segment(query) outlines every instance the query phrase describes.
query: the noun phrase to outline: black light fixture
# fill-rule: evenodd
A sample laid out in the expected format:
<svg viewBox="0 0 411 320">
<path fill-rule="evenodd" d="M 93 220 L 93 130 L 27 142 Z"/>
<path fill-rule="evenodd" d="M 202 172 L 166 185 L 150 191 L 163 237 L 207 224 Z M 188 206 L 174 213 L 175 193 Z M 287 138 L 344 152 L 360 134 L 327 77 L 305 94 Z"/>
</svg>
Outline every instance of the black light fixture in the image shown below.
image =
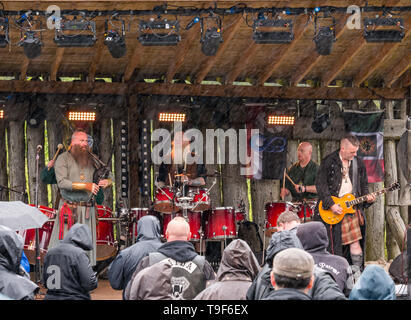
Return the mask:
<svg viewBox="0 0 411 320">
<path fill-rule="evenodd" d="M 78 20 L 75 15 L 72 20 L 62 17 L 60 21 L 59 26 L 55 28 L 55 34 L 54 41 L 58 47 L 90 47 L 94 45 L 97 39 L 96 36 L 96 29 L 94 21 L 89 21 L 83 17 Z"/>
<path fill-rule="evenodd" d="M 401 42 L 405 34 L 403 22 L 403 18 L 382 17 L 377 18 L 364 18 L 364 26 L 363 33 L 364 39 L 368 42 Z"/>
<path fill-rule="evenodd" d="M 7 43 L 8 45 L 10 41 L 9 38 L 9 27 L 8 18 L 4 17 L 0 17 L 0 47 L 3 48 L 7 46 Z"/>
<path fill-rule="evenodd" d="M 330 114 L 330 110 L 329 108 L 328 113 L 324 112 L 324 113 L 319 114 L 318 110 L 316 107 L 314 115 L 314 119 L 311 126 L 312 130 L 316 133 L 320 133 L 324 131 L 330 124 L 331 123 Z"/>
<path fill-rule="evenodd" d="M 264 14 L 260 14 L 257 19 L 254 20 L 253 25 L 253 40 L 258 44 L 279 44 L 290 43 L 294 39 L 293 28 L 293 21 L 289 19 L 267 19 Z"/>
<path fill-rule="evenodd" d="M 212 56 L 216 54 L 218 50 L 220 43 L 223 43 L 221 28 L 222 25 L 221 18 L 212 14 L 210 17 L 205 18 L 201 18 L 201 37 L 200 41 L 201 45 L 201 49 L 204 55 L 208 56 Z M 211 19 L 214 25 L 205 27 L 205 22 Z"/>
<path fill-rule="evenodd" d="M 110 53 L 113 58 L 120 58 L 124 56 L 127 50 L 126 51 L 125 34 L 125 25 L 124 20 L 121 20 L 121 33 L 119 33 L 116 29 L 112 29 L 108 30 L 108 23 L 112 24 L 112 21 L 105 20 L 105 24 L 104 43 L 107 47 Z"/>
<path fill-rule="evenodd" d="M 37 57 L 41 54 L 42 46 L 43 45 L 39 37 L 38 33 L 37 33 L 33 31 L 26 31 L 20 40 L 18 44 L 19 46 L 23 46 L 23 50 L 25 54 L 29 59 L 33 59 Z"/>
<path fill-rule="evenodd" d="M 28 125 L 33 128 L 38 128 L 42 122 L 46 119 L 46 117 L 44 109 L 40 107 L 36 107 L 29 115 L 27 121 Z"/>
<path fill-rule="evenodd" d="M 181 38 L 179 34 L 179 28 L 180 28 L 178 20 L 170 21 L 166 19 L 161 19 L 160 16 L 157 20 L 153 19 L 148 21 L 140 21 L 139 34 L 138 39 L 143 46 L 172 46 L 177 45 Z"/>
<path fill-rule="evenodd" d="M 313 41 L 315 42 L 316 48 L 317 53 L 321 55 L 330 55 L 333 47 L 333 43 L 336 41 L 335 32 L 335 21 L 334 17 L 330 16 L 326 10 L 324 13 L 324 20 L 328 18 L 332 18 L 332 24 L 325 26 L 320 26 L 319 19 L 318 15 L 315 15 L 314 24 L 314 36 Z"/>
</svg>

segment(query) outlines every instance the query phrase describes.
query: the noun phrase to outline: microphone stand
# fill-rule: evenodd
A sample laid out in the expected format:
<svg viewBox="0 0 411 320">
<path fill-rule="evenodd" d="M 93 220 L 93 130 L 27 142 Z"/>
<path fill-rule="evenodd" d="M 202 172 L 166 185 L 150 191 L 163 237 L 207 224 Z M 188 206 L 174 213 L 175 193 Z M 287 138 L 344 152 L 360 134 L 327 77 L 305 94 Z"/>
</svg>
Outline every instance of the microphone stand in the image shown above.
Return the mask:
<svg viewBox="0 0 411 320">
<path fill-rule="evenodd" d="M 40 267 L 40 262 L 41 256 L 40 258 L 39 241 L 39 230 L 37 227 L 35 230 L 35 250 L 36 254 L 35 269 L 35 279 L 37 283 L 40 283 L 40 278 L 41 274 Z M 36 177 L 35 198 L 35 207 L 38 208 L 38 197 L 39 177 L 39 153 L 41 149 L 42 148 L 38 148 L 37 150 L 36 157 Z"/>
</svg>

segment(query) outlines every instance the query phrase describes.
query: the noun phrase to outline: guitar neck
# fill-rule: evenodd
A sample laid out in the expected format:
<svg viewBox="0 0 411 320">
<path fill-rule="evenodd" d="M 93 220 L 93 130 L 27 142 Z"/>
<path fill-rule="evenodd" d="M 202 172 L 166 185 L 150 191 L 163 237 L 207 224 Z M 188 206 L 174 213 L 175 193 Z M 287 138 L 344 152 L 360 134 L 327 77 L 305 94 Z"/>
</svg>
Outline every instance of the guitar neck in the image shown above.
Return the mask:
<svg viewBox="0 0 411 320">
<path fill-rule="evenodd" d="M 389 188 L 386 188 L 381 190 L 362 196 L 354 199 L 354 200 L 346 202 L 349 207 L 351 207 L 355 205 L 359 204 L 366 201 L 368 196 L 371 195 L 379 196 L 380 195 L 387 192 Z"/>
</svg>

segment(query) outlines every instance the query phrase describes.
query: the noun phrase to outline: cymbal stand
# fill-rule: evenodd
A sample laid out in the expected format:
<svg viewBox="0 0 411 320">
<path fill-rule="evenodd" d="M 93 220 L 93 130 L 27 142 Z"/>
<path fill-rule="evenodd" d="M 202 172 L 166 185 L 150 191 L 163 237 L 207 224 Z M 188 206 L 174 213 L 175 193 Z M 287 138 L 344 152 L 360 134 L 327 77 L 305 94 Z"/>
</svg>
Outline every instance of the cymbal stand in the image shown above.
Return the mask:
<svg viewBox="0 0 411 320">
<path fill-rule="evenodd" d="M 265 233 L 267 229 L 266 230 L 267 221 L 268 223 L 267 219 L 264 220 L 263 231 L 263 248 L 262 259 L 262 263 L 264 263 L 265 257 L 265 249 L 266 235 Z"/>
</svg>

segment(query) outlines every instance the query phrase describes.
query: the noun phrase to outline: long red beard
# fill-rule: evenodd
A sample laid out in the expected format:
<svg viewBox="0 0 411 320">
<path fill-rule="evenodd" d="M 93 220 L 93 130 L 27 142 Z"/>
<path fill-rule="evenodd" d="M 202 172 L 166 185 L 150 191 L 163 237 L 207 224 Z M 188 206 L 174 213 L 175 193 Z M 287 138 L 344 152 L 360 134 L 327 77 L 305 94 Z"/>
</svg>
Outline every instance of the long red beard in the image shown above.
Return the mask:
<svg viewBox="0 0 411 320">
<path fill-rule="evenodd" d="M 91 161 L 90 155 L 87 150 L 88 149 L 81 149 L 79 145 L 72 145 L 71 148 L 70 152 L 75 160 L 81 167 L 85 167 L 91 164 L 92 164 L 92 159 Z"/>
</svg>

